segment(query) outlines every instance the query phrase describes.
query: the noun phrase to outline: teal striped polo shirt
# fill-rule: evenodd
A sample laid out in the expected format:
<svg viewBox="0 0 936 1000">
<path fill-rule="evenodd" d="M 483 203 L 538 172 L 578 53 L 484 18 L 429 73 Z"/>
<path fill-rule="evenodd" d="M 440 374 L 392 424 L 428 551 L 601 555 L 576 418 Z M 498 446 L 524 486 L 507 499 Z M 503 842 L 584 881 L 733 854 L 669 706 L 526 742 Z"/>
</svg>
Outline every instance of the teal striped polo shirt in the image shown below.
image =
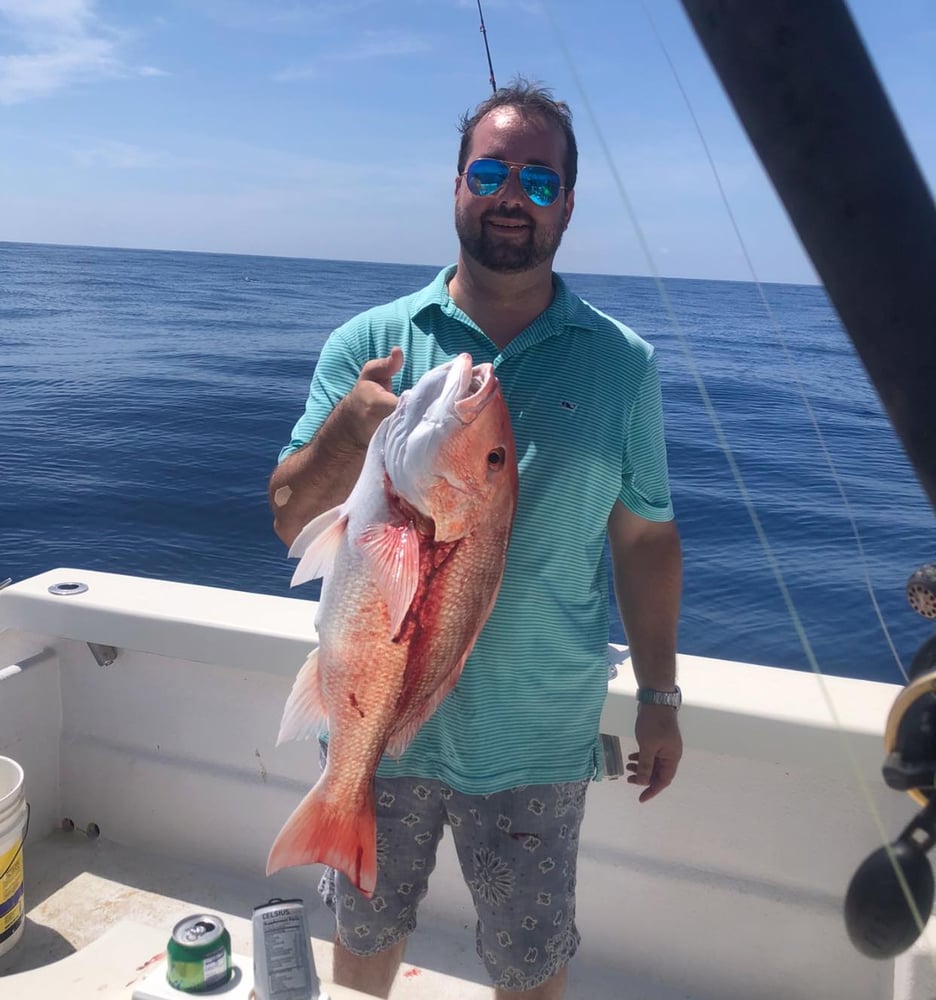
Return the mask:
<svg viewBox="0 0 936 1000">
<path fill-rule="evenodd" d="M 607 689 L 609 621 L 608 570 L 605 543 L 608 516 L 616 499 L 647 520 L 666 521 L 673 517 L 668 480 L 660 387 L 653 349 L 634 332 L 579 299 L 556 274 L 551 306 L 501 352 L 451 299 L 446 288 L 456 267 L 445 268 L 426 289 L 360 314 L 331 334 L 316 366 L 306 407 L 280 457 L 284 458 L 310 440 L 335 405 L 351 390 L 365 362 L 401 346 L 405 364 L 393 383 L 397 394 L 413 385 L 428 370 L 462 352 L 493 364 L 511 415 L 520 472 L 519 500 L 503 582 L 495 607 L 455 687 L 398 762 L 384 757 L 378 773 L 438 779 L 467 794 L 489 794 L 515 786 L 599 777 L 598 724 Z"/>
</svg>

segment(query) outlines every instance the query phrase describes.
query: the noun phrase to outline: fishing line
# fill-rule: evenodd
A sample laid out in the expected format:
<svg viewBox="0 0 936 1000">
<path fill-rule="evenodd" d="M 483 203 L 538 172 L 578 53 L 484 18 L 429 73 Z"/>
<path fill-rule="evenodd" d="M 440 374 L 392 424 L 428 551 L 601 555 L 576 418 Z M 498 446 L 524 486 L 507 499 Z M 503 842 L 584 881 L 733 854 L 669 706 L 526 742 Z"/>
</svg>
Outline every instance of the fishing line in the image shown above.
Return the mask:
<svg viewBox="0 0 936 1000">
<path fill-rule="evenodd" d="M 854 536 L 867 591 L 884 637 L 905 683 L 909 680 L 908 674 L 894 643 L 877 600 L 860 531 L 841 478 L 799 375 L 798 367 L 790 351 L 780 325 L 766 295 L 732 209 L 720 175 L 691 101 L 663 39 L 645 3 L 641 2 L 641 6 L 682 97 L 708 162 L 721 199 L 750 274 L 770 323 L 779 342 L 793 376 L 801 399 L 840 497 Z"/>
<path fill-rule="evenodd" d="M 597 137 L 600 147 L 647 263 L 668 319 L 679 340 L 683 353 L 735 482 L 783 599 L 795 631 L 819 686 L 824 701 L 838 733 L 845 754 L 882 844 L 886 850 L 897 879 L 920 935 L 924 933 L 926 924 L 916 904 L 890 842 L 890 838 L 858 760 L 856 753 L 839 715 L 812 647 L 797 611 L 782 570 L 764 529 L 704 381 L 685 333 L 678 319 L 643 230 L 628 194 L 613 156 L 555 16 L 552 3 L 544 0 L 543 5 L 573 81 Z M 930 959 L 936 968 L 936 954 L 931 952 Z"/>
<path fill-rule="evenodd" d="M 641 1 L 641 6 L 677 85 L 704 151 L 725 209 L 767 315 L 783 350 L 834 482 L 839 492 L 855 538 L 868 592 L 883 633 L 905 682 L 908 676 L 891 636 L 877 601 L 859 529 L 845 490 L 790 352 L 779 323 L 769 303 L 728 198 L 718 170 L 691 101 L 665 43 L 645 3 Z M 873 798 L 847 734 L 835 715 L 844 747 L 899 884 L 920 935 L 924 935 L 926 922 L 919 910 Z M 821 669 L 810 651 L 810 662 L 821 679 Z M 827 703 L 831 704 L 823 678 L 820 682 Z M 936 969 L 936 955 L 931 955 L 931 963 Z M 800 638 L 808 644 L 805 632 Z"/>
</svg>

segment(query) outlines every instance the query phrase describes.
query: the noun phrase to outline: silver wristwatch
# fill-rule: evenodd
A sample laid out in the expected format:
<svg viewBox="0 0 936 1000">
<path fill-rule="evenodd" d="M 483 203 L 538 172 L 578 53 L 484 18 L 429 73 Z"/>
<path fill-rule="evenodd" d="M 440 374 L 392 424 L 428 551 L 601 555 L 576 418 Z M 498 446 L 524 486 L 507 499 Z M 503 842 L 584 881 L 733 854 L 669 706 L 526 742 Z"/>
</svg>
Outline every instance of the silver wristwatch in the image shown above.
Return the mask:
<svg viewBox="0 0 936 1000">
<path fill-rule="evenodd" d="M 682 701 L 681 689 L 677 685 L 673 691 L 662 691 L 650 688 L 639 688 L 637 691 L 637 701 L 642 704 L 652 704 L 669 706 L 677 710 L 680 708 Z"/>
</svg>

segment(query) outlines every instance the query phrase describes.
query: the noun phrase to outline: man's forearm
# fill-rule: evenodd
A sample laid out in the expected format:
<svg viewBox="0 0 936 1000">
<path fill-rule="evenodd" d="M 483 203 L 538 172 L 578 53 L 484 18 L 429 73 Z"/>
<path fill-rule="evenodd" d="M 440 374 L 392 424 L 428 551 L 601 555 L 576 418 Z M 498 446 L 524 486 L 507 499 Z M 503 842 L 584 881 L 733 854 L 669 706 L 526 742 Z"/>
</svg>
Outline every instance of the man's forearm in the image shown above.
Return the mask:
<svg viewBox="0 0 936 1000">
<path fill-rule="evenodd" d="M 339 403 L 310 442 L 303 448 L 284 459 L 275 469 L 269 482 L 269 497 L 274 516 L 274 532 L 289 547 L 303 527 L 319 514 L 347 500 L 362 468 L 366 449 L 349 429 L 343 403 Z"/>
<path fill-rule="evenodd" d="M 671 691 L 676 681 L 676 647 L 681 588 L 681 555 L 679 538 L 675 523 L 657 526 L 649 533 L 634 540 L 614 561 L 614 580 L 616 597 L 627 637 L 636 678 L 639 686 Z"/>
</svg>

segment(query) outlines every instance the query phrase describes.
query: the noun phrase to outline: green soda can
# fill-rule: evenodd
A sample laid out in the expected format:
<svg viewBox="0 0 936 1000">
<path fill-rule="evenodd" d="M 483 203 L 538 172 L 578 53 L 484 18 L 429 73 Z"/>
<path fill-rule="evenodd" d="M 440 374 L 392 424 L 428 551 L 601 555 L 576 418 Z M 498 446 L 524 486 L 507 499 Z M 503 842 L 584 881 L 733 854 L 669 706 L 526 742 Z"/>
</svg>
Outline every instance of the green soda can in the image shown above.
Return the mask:
<svg viewBox="0 0 936 1000">
<path fill-rule="evenodd" d="M 232 972 L 230 935 L 220 917 L 210 914 L 195 914 L 177 922 L 167 945 L 167 980 L 172 987 L 183 992 L 196 993 L 212 989 L 227 982 Z"/>
</svg>

